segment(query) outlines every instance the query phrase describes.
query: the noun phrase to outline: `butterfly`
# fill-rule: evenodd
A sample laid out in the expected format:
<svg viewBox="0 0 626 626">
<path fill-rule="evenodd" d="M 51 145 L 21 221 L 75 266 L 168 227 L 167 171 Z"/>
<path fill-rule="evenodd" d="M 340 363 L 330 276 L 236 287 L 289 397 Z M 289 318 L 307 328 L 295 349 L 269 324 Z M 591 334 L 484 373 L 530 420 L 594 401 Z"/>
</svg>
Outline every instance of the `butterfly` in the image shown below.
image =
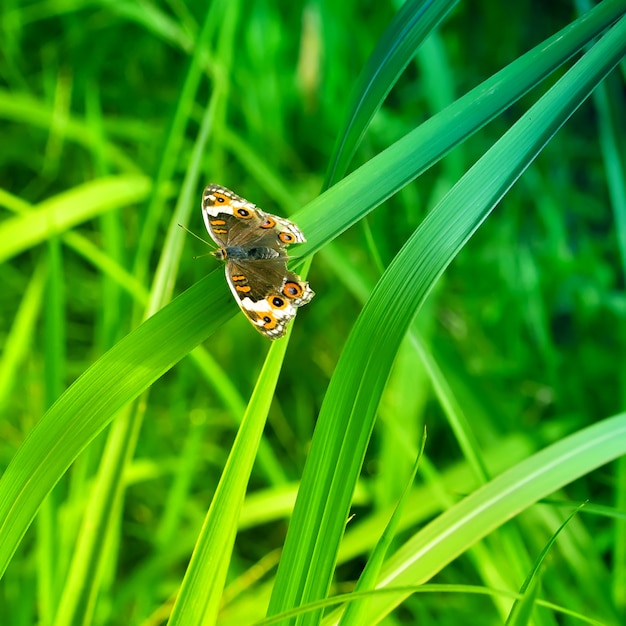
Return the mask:
<svg viewBox="0 0 626 626">
<path fill-rule="evenodd" d="M 256 329 L 271 340 L 284 336 L 288 324 L 295 316 L 298 308 L 308 303 L 315 294 L 307 282 L 287 268 L 288 256 L 286 250 L 289 245 L 306 242 L 305 237 L 298 227 L 289 220 L 264 212 L 253 204 L 224 187 L 212 184 L 205 188 L 202 199 L 202 215 L 209 234 L 219 247 L 212 255 L 225 262 L 226 280 L 235 299 L 243 312 Z"/>
</svg>

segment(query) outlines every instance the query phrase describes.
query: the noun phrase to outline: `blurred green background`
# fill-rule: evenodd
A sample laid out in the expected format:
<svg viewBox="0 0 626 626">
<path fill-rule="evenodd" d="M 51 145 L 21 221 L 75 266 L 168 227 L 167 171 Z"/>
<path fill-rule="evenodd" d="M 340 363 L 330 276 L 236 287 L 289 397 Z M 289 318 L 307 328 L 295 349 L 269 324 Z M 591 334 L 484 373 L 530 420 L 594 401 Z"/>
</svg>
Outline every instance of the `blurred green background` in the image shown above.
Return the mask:
<svg viewBox="0 0 626 626">
<path fill-rule="evenodd" d="M 222 184 L 274 214 L 289 216 L 319 194 L 359 73 L 401 2 L 162 1 L 3 1 L 0 10 L 0 218 L 8 221 L 38 210 L 37 218 L 1 232 L 0 264 L 0 468 L 5 468 L 37 420 L 80 374 L 141 322 L 158 263 L 178 206 L 189 229 L 206 239 L 200 212 L 201 191 L 210 182 Z M 517 459 L 565 435 L 624 409 L 626 301 L 615 204 L 607 183 L 607 157 L 600 139 L 602 101 L 589 99 L 569 120 L 459 255 L 435 287 L 418 319 L 419 330 L 483 445 L 506 451 L 493 467 L 506 468 L 508 453 Z M 269 345 L 232 306 L 232 318 L 203 344 L 226 375 L 216 393 L 187 358 L 160 379 L 151 389 L 136 450 L 124 476 L 127 489 L 93 622 L 97 624 L 163 624 L 248 400 L 259 374 Z M 564 70 L 559 71 L 315 256 L 308 279 L 318 296 L 297 316 L 264 438 L 278 466 L 253 470 L 249 492 L 270 493 L 275 500 L 299 481 L 326 386 L 363 302 L 382 272 L 431 208 Z M 409 64 L 371 124 L 349 169 L 355 169 L 438 111 L 575 19 L 580 8 L 568 1 L 498 3 L 483 1 L 459 3 Z M 387 431 L 402 427 L 413 447 L 418 445 L 423 423 L 428 425 L 427 457 L 442 473 L 463 463 L 458 445 L 416 357 L 408 351 L 396 376 L 391 376 L 354 505 L 363 520 L 397 501 L 413 458 L 399 458 Z M 52 623 L 81 515 L 69 508 L 77 484 L 86 494 L 104 448 L 105 435 L 99 436 L 53 492 L 54 519 L 30 530 L 2 582 L 1 624 Z M 276 563 L 287 525 L 285 504 L 269 499 L 241 522 L 224 603 L 250 609 Z M 491 599 L 414 595 L 387 623 L 501 623 Z M 176 296 L 219 266 L 202 243 L 187 234 L 180 260 L 164 271 Z M 602 470 L 570 486 L 566 498 L 614 506 L 614 474 Z M 585 534 L 595 539 L 593 568 L 608 568 L 614 529 L 604 518 L 588 516 Z M 358 551 L 337 570 L 338 589 L 348 589 L 362 568 L 364 553 Z M 446 568 L 439 582 L 477 583 L 470 559 Z M 613 602 L 590 610 L 614 617 L 626 607 L 625 579 L 615 578 Z M 176 519 L 168 519 L 174 480 L 187 480 Z M 623 72 L 606 83 L 611 102 L 624 103 Z M 43 541 L 58 557 L 45 573 L 36 555 Z M 192 163 L 199 176 L 192 195 L 180 194 Z M 201 155 L 193 152 L 208 109 L 211 117 Z M 571 564 L 556 564 L 564 596 Z M 539 550 L 551 534 L 542 528 L 528 543 Z M 221 623 L 248 623 L 235 611 Z M 171 548 L 165 567 L 158 557 L 166 542 Z M 471 488 L 463 484 L 450 495 L 458 499 Z M 91 209 L 80 204 L 84 189 Z M 59 213 L 47 210 L 60 198 Z"/>
</svg>

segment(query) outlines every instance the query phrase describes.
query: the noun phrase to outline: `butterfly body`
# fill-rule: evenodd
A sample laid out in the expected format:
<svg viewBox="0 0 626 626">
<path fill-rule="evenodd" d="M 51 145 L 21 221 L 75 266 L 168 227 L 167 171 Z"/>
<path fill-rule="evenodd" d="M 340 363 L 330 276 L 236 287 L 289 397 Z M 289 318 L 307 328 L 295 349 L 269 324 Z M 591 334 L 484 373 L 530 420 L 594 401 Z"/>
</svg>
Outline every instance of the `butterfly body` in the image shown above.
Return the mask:
<svg viewBox="0 0 626 626">
<path fill-rule="evenodd" d="M 227 189 L 218 185 L 210 185 L 204 190 L 202 205 L 203 218 L 209 234 L 219 247 L 212 255 L 226 263 L 226 278 L 232 293 L 241 309 L 256 329 L 270 339 L 275 339 L 284 335 L 289 321 L 296 315 L 297 308 L 308 303 L 315 296 L 308 283 L 287 269 L 287 246 L 307 241 L 297 226 L 288 220 L 266 213 L 251 203 Z"/>
<path fill-rule="evenodd" d="M 262 260 L 266 260 L 278 258 L 287 258 L 271 247 L 259 247 L 257 246 L 249 248 L 244 246 L 230 246 L 216 250 L 212 255 L 221 260 L 229 259 L 234 260 L 253 261 Z"/>
</svg>

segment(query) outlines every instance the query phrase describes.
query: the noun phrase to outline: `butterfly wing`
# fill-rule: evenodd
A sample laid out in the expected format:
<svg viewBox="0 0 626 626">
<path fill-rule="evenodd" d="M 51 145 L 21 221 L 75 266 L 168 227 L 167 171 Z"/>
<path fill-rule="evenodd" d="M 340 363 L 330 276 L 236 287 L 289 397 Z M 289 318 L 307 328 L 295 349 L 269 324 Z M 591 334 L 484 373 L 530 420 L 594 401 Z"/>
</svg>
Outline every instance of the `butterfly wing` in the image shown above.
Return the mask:
<svg viewBox="0 0 626 626">
<path fill-rule="evenodd" d="M 202 202 L 202 213 L 206 228 L 213 240 L 222 248 L 232 246 L 233 237 L 244 236 L 247 231 L 258 230 L 262 219 L 257 215 L 256 206 L 225 188 L 217 185 L 210 185 L 204 190 Z"/>
<path fill-rule="evenodd" d="M 306 241 L 304 235 L 294 223 L 283 218 L 266 213 L 250 202 L 224 187 L 217 185 L 210 185 L 204 189 L 202 205 L 202 214 L 207 230 L 214 241 L 222 248 L 244 245 L 250 247 L 261 245 L 260 240 L 269 247 L 282 248 L 294 243 L 302 243 Z"/>
<path fill-rule="evenodd" d="M 256 329 L 270 339 L 276 339 L 284 336 L 288 324 L 295 316 L 299 307 L 308 303 L 315 294 L 308 284 L 293 272 L 287 270 L 283 258 L 239 263 L 229 260 L 226 265 L 226 278 L 232 293 L 243 312 Z"/>
</svg>

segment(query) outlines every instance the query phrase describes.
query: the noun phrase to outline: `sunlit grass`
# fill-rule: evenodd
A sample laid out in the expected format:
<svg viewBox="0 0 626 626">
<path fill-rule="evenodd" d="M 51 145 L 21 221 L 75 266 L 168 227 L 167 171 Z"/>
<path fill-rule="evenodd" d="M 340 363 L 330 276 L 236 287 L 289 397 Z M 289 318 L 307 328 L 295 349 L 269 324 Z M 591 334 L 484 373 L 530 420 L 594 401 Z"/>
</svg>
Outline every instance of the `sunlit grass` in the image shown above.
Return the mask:
<svg viewBox="0 0 626 626">
<path fill-rule="evenodd" d="M 574 113 L 579 104 L 624 54 L 624 23 L 592 43 L 626 11 L 623 0 L 606 0 L 579 22 L 556 6 L 532 15 L 523 7 L 438 2 L 364 7 L 356 3 L 292 5 L 226 2 L 174 4 L 118 3 L 6 3 L 2 8 L 0 119 L 2 126 L 0 357 L 0 545 L 0 624 L 163 624 L 246 624 L 295 608 L 294 624 L 327 623 L 337 623 L 342 612 L 325 597 L 351 591 L 380 540 L 411 477 L 425 425 L 428 435 L 415 483 L 406 493 L 378 579 L 384 590 L 356 604 L 343 623 L 497 624 L 621 623 L 626 610 L 625 463 L 606 464 L 626 450 L 623 385 L 625 158 L 623 76 L 616 72 Z M 289 340 L 273 347 L 250 327 L 230 298 L 221 267 L 177 225 L 180 221 L 203 237 L 199 194 L 208 181 L 226 185 L 271 212 L 292 216 L 309 240 L 293 252 L 311 264 L 308 277 L 318 296 L 297 315 Z M 449 11 L 441 26 L 412 59 L 415 45 Z M 370 564 L 365 582 L 371 587 L 379 566 Z M 444 583 L 415 594 L 410 592 L 425 582 Z M 582 501 L 589 503 L 560 527 Z"/>
</svg>

